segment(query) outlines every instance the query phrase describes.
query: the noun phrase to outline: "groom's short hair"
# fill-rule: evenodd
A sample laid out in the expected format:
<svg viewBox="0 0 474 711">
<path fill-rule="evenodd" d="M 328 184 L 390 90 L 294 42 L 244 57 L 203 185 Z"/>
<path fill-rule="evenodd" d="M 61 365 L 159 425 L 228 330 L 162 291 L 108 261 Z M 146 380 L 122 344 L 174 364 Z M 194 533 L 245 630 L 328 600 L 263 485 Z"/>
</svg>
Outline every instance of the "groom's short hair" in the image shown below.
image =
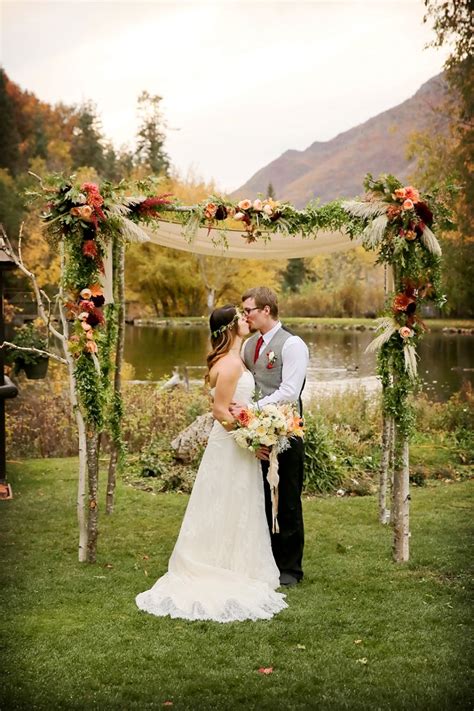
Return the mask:
<svg viewBox="0 0 474 711">
<path fill-rule="evenodd" d="M 242 296 L 242 302 L 249 298 L 253 298 L 257 308 L 262 309 L 267 305 L 270 307 L 270 313 L 273 318 L 278 318 L 278 300 L 276 294 L 270 289 L 264 286 L 260 286 L 249 289 Z"/>
</svg>

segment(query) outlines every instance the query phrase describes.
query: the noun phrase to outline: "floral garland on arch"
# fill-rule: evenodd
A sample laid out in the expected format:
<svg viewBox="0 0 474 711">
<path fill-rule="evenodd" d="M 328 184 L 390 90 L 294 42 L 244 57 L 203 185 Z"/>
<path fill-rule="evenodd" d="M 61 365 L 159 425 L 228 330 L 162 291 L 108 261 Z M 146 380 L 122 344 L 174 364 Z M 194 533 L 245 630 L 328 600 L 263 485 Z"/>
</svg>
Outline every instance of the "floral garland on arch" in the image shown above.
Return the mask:
<svg viewBox="0 0 474 711">
<path fill-rule="evenodd" d="M 51 176 L 40 182 L 41 190 L 27 193 L 30 200 L 45 202 L 45 208 L 41 215 L 48 240 L 53 248 L 64 247 L 64 268 L 62 285 L 67 294 L 65 304 L 69 327 L 68 347 L 75 361 L 75 376 L 80 400 L 87 422 L 100 429 L 104 426 L 104 410 L 108 405 L 119 414 L 122 409 L 122 404 L 112 397 L 112 404 L 108 403 L 112 356 L 116 329 L 116 309 L 111 291 L 113 251 L 113 244 L 135 241 L 147 241 L 148 237 L 138 223 L 153 221 L 163 208 L 170 205 L 169 195 L 156 195 L 157 182 L 151 179 L 135 183 L 133 187 L 138 193 L 138 197 L 130 197 L 130 185 L 123 181 L 116 185 L 104 181 L 100 186 L 91 182 L 76 184 L 74 177 Z M 120 418 L 109 413 L 108 421 L 111 425 L 114 439 L 119 440 Z"/>
<path fill-rule="evenodd" d="M 375 181 L 369 173 L 364 182 L 366 193 L 363 199 L 342 202 L 343 209 L 363 222 L 361 234 L 362 244 L 366 249 L 378 251 L 378 262 L 390 266 L 393 271 L 395 292 L 388 295 L 385 314 L 378 320 L 379 335 L 367 346 L 367 352 L 378 352 L 378 372 L 384 387 L 384 408 L 386 413 L 394 417 L 404 435 L 408 436 L 413 425 L 413 414 L 408 403 L 408 395 L 419 387 L 417 368 L 417 347 L 427 328 L 419 315 L 420 306 L 429 299 L 441 308 L 447 299 L 441 291 L 441 248 L 432 228 L 449 229 L 453 227 L 449 205 L 456 187 L 448 185 L 434 193 L 423 195 L 414 186 L 403 186 L 401 182 L 391 175 L 382 176 Z"/>
<path fill-rule="evenodd" d="M 249 245 L 260 239 L 266 242 L 271 241 L 271 233 L 279 233 L 285 235 L 302 235 L 307 238 L 316 237 L 319 231 L 335 231 L 344 230 L 351 238 L 357 236 L 361 230 L 361 221 L 351 216 L 342 206 L 340 201 L 334 201 L 321 206 L 316 200 L 309 203 L 304 210 L 298 210 L 289 202 L 277 201 L 270 197 L 265 198 L 259 197 L 252 200 L 247 198 L 235 203 L 214 194 L 194 207 L 175 207 L 181 214 L 180 218 L 184 224 L 184 235 L 191 243 L 200 227 L 207 227 L 209 234 L 214 229 L 213 240 L 215 245 L 227 246 L 226 229 L 243 229 L 242 237 Z"/>
<path fill-rule="evenodd" d="M 416 345 L 426 329 L 417 312 L 422 301 L 429 298 L 441 306 L 445 299 L 440 290 L 440 246 L 431 228 L 450 226 L 448 205 L 454 188 L 441 193 L 422 196 L 416 188 L 404 186 L 393 175 L 382 176 L 375 181 L 369 173 L 364 184 L 367 194 L 360 200 L 336 201 L 323 205 L 313 202 L 300 211 L 288 202 L 260 197 L 236 202 L 214 195 L 193 206 L 182 205 L 169 193 L 159 194 L 159 180 L 148 179 L 131 183 L 123 181 L 114 186 L 111 182 L 75 184 L 74 177 L 50 176 L 31 197 L 47 202 L 46 209 L 42 216 L 48 237 L 54 246 L 63 242 L 66 254 L 64 286 L 68 293 L 67 305 L 69 317 L 74 319 L 68 346 L 77 363 L 77 377 L 86 370 L 89 397 L 83 402 L 89 419 L 99 425 L 102 396 L 105 389 L 103 360 L 110 355 L 110 335 L 104 310 L 107 300 L 104 287 L 107 258 L 114 242 L 147 241 L 148 237 L 139 224 L 157 225 L 159 220 L 172 218 L 183 223 L 183 235 L 191 242 L 200 226 L 212 230 L 215 244 L 226 244 L 226 229 L 243 228 L 242 238 L 248 243 L 271 240 L 271 233 L 298 234 L 314 239 L 321 230 L 344 231 L 352 238 L 360 237 L 365 248 L 379 252 L 378 262 L 392 266 L 395 276 L 396 293 L 379 325 L 380 334 L 368 348 L 382 353 L 380 363 L 391 363 L 390 369 L 399 355 L 404 368 L 397 368 L 398 375 L 408 375 L 413 385 L 416 380 Z M 90 383 L 95 377 L 97 398 L 90 397 Z M 396 406 L 397 416 L 401 417 L 401 406 Z"/>
</svg>

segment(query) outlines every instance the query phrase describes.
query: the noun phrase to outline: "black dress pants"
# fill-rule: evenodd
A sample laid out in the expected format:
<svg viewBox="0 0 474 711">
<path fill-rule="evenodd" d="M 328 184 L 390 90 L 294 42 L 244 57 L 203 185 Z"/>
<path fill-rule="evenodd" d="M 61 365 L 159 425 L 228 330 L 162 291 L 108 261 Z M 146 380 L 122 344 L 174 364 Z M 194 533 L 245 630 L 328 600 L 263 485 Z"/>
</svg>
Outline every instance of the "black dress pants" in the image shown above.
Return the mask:
<svg viewBox="0 0 474 711">
<path fill-rule="evenodd" d="M 304 532 L 301 497 L 304 475 L 304 442 L 299 438 L 293 438 L 289 449 L 279 455 L 279 496 L 278 515 L 279 533 L 272 534 L 272 513 L 270 489 L 266 477 L 269 463 L 262 460 L 262 467 L 264 482 L 266 515 L 270 531 L 273 554 L 280 573 L 288 573 L 299 580 L 303 578 L 302 562 L 304 543 Z"/>
</svg>

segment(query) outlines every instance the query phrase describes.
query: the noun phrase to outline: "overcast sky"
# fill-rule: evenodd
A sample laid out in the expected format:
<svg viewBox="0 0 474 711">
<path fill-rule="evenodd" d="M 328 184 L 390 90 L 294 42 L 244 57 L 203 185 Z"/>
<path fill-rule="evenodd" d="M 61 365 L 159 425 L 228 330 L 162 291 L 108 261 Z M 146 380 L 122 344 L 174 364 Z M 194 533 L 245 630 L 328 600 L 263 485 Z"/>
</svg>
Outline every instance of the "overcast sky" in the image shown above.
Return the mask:
<svg viewBox="0 0 474 711">
<path fill-rule="evenodd" d="M 184 175 L 190 169 L 206 180 L 214 179 L 221 190 L 233 190 L 288 148 L 303 150 L 314 141 L 325 141 L 412 96 L 422 83 L 441 71 L 446 52 L 423 48 L 433 37 L 430 26 L 423 25 L 423 0 L 396 0 L 308 2 L 297 0 L 291 2 L 224 0 L 217 2 L 195 2 L 57 0 L 47 1 L 1 0 L 1 31 L 0 62 L 12 80 L 47 102 L 79 103 L 91 99 L 98 107 L 105 133 L 117 145 L 134 145 L 137 126 L 136 98 L 143 89 L 163 97 L 162 107 L 169 127 L 166 147 L 174 166 Z"/>
</svg>

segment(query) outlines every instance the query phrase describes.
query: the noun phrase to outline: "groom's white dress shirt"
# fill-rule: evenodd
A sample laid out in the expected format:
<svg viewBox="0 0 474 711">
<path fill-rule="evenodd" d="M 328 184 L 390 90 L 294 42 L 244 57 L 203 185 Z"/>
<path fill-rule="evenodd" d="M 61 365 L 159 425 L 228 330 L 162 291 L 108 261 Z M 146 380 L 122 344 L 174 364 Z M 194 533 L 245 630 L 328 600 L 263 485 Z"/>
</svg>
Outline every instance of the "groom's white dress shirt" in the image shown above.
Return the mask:
<svg viewBox="0 0 474 711">
<path fill-rule="evenodd" d="M 282 381 L 280 387 L 270 395 L 264 397 L 258 401 L 257 405 L 261 407 L 267 404 L 283 402 L 294 402 L 298 401 L 306 375 L 307 368 L 309 361 L 309 354 L 307 346 L 302 339 L 298 336 L 291 335 L 285 342 L 282 347 Z M 263 338 L 262 348 L 267 348 L 271 340 L 276 333 L 282 326 L 280 320 L 272 329 L 265 334 L 261 334 Z"/>
</svg>

